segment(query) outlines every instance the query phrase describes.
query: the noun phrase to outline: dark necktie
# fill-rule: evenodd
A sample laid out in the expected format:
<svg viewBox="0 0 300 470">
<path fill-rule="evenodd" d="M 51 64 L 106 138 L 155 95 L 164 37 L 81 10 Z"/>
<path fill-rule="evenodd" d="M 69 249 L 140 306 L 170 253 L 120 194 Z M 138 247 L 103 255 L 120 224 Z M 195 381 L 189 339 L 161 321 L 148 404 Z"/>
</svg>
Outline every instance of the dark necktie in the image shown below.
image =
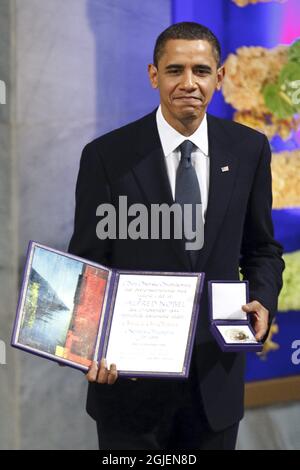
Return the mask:
<svg viewBox="0 0 300 470">
<path fill-rule="evenodd" d="M 191 160 L 191 155 L 193 147 L 193 143 L 187 139 L 180 145 L 181 159 L 177 171 L 176 176 L 175 197 L 175 201 L 181 205 L 183 214 L 184 212 L 184 204 L 189 204 L 191 207 L 192 221 L 189 221 L 188 226 L 194 231 L 196 231 L 196 204 L 201 204 L 201 196 L 199 184 L 196 172 Z M 195 268 L 199 250 L 190 250 L 189 252 L 193 269 Z M 197 228 L 199 230 L 203 230 L 203 226 L 202 215 L 201 216 L 201 226 Z M 189 238 L 189 241 L 194 241 Z"/>
</svg>

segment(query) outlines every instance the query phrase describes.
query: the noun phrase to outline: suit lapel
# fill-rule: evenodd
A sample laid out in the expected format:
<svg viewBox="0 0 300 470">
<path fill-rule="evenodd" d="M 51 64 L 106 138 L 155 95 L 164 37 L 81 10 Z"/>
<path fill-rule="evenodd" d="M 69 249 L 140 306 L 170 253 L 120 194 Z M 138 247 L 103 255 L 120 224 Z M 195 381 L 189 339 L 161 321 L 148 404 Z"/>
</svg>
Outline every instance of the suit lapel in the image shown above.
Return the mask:
<svg viewBox="0 0 300 470">
<path fill-rule="evenodd" d="M 202 250 L 200 250 L 197 262 L 197 270 L 203 269 L 213 247 L 217 236 L 222 236 L 221 227 L 229 203 L 236 178 L 239 159 L 231 151 L 229 137 L 225 133 L 219 120 L 208 114 L 208 130 L 209 146 L 210 166 L 209 189 L 209 193 L 204 232 L 204 245 Z"/>
</svg>

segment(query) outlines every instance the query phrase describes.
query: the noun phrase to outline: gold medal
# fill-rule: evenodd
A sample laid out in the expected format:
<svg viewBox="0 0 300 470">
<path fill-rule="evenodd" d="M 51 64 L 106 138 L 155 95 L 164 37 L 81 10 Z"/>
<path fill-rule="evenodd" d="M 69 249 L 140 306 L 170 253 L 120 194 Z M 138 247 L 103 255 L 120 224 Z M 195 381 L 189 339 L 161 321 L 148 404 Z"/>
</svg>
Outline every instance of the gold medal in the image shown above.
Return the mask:
<svg viewBox="0 0 300 470">
<path fill-rule="evenodd" d="M 244 331 L 240 330 L 230 330 L 229 332 L 228 330 L 228 335 L 231 340 L 238 341 L 245 341 L 249 340 L 249 337 Z"/>
</svg>

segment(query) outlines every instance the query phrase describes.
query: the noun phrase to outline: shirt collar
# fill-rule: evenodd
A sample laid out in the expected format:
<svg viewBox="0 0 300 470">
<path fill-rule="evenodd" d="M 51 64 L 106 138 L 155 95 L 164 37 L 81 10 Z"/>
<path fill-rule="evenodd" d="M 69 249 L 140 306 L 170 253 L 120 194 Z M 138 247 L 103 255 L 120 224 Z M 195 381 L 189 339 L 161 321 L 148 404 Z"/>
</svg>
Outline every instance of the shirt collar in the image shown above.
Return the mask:
<svg viewBox="0 0 300 470">
<path fill-rule="evenodd" d="M 182 135 L 169 124 L 165 119 L 163 115 L 161 109 L 160 105 L 156 114 L 156 118 L 159 135 L 165 157 L 166 157 L 179 147 L 182 143 L 184 141 L 188 139 L 206 156 L 208 156 L 208 142 L 207 119 L 206 113 L 200 125 L 192 135 L 188 137 Z"/>
</svg>

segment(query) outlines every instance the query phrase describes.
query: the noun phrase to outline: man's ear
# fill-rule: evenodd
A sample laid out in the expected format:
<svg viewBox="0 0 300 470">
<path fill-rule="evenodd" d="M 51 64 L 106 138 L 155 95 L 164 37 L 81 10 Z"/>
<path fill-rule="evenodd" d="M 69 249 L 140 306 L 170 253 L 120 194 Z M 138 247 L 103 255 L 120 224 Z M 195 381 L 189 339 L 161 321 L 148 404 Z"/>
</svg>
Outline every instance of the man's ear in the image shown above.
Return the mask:
<svg viewBox="0 0 300 470">
<path fill-rule="evenodd" d="M 223 64 L 217 71 L 217 81 L 216 88 L 219 92 L 220 91 L 222 86 L 225 75 L 225 68 Z"/>
<path fill-rule="evenodd" d="M 148 74 L 151 85 L 154 89 L 157 89 L 158 87 L 158 71 L 155 65 L 153 64 L 149 64 L 148 67 Z"/>
</svg>

